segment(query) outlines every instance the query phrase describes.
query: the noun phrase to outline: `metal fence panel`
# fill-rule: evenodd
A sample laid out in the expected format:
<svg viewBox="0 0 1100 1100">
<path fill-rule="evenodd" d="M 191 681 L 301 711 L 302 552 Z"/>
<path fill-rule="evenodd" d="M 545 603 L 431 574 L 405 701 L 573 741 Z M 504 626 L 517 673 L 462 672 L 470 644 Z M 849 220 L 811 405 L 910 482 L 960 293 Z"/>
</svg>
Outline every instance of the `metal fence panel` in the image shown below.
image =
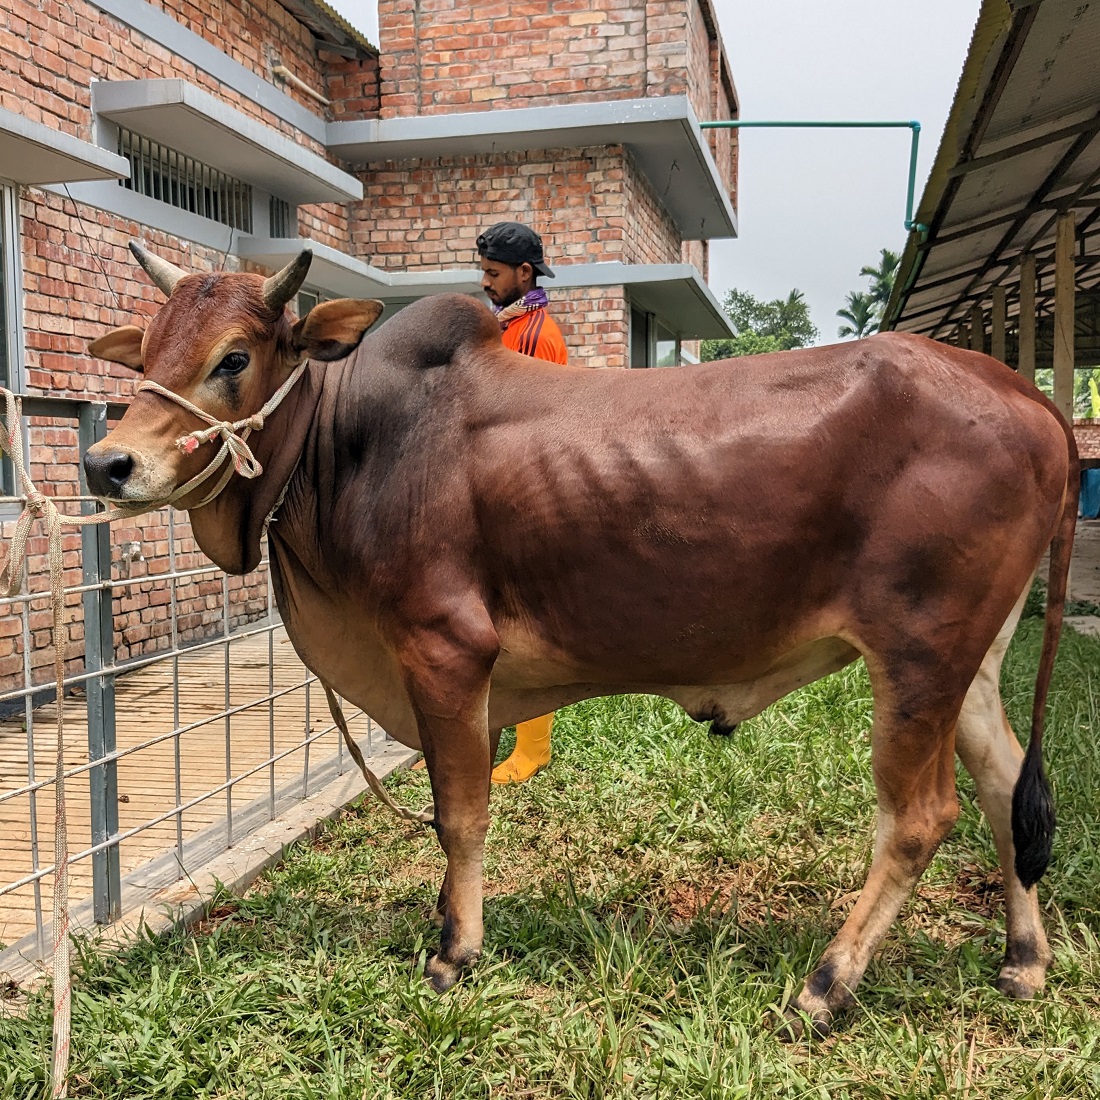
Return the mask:
<svg viewBox="0 0 1100 1100">
<path fill-rule="evenodd" d="M 178 880 L 347 769 L 341 738 L 314 697 L 316 679 L 299 661 L 277 616 L 266 557 L 247 578 L 228 577 L 200 554 L 185 515 L 165 510 L 135 519 L 88 527 L 65 536 L 66 696 L 58 701 L 52 669 L 45 536 L 30 539 L 24 595 L 0 599 L 0 971 L 17 958 L 47 958 L 51 933 L 48 916 L 53 872 L 53 708 L 64 705 L 68 735 L 66 765 L 74 918 L 104 924 L 119 918 L 128 891 Z M 31 476 L 43 491 L 64 499 L 63 510 L 88 512 L 95 507 L 80 479 L 79 456 L 124 408 L 89 402 L 27 397 L 24 405 Z M 367 756 L 382 733 L 360 712 L 351 725 Z M 20 500 L 0 497 L 0 529 L 9 537 Z"/>
</svg>

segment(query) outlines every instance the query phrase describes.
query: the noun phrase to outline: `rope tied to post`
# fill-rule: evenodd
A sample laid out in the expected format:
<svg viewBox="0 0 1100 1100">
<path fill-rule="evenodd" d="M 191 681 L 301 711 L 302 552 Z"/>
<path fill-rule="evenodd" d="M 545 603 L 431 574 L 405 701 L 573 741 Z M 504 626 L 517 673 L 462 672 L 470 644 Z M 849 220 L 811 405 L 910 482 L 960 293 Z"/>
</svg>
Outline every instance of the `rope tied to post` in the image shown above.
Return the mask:
<svg viewBox="0 0 1100 1100">
<path fill-rule="evenodd" d="M 9 599 L 22 591 L 27 542 L 35 521 L 46 520 L 55 681 L 57 686 L 55 766 L 54 885 L 52 904 L 53 944 L 53 996 L 54 1002 L 51 1080 L 51 1096 L 56 1099 L 67 1096 L 71 1027 L 71 986 L 69 944 L 67 821 L 64 782 L 64 677 L 65 655 L 63 567 L 61 522 L 79 525 L 104 522 L 130 513 L 115 509 L 87 516 L 62 516 L 52 499 L 41 493 L 30 479 L 24 459 L 21 402 L 9 390 L 0 388 L 6 408 L 2 447 L 9 454 L 25 499 L 10 545 L 8 560 L 0 576 L 0 588 Z"/>
<path fill-rule="evenodd" d="M 8 559 L 0 575 L 0 589 L 9 599 L 22 593 L 29 537 L 36 521 L 46 521 L 56 704 L 54 860 L 54 885 L 52 905 L 53 944 L 52 959 L 54 1004 L 51 1075 L 51 1097 L 56 1100 L 67 1096 L 71 1035 L 71 975 L 69 937 L 67 816 L 64 783 L 65 761 L 64 709 L 65 643 L 62 524 L 82 526 L 135 517 L 175 502 L 213 475 L 228 455 L 234 460 L 200 506 L 207 504 L 222 491 L 235 471 L 249 480 L 262 474 L 262 467 L 245 442 L 251 431 L 259 429 L 305 371 L 304 360 L 258 412 L 238 422 L 219 421 L 183 398 L 148 380 L 137 388 L 149 389 L 175 400 L 210 426 L 176 440 L 185 453 L 191 453 L 202 443 L 221 436 L 223 443 L 217 454 L 200 473 L 161 502 L 144 502 L 137 508 L 117 506 L 89 515 L 61 514 L 54 500 L 36 488 L 27 470 L 23 446 L 22 403 L 10 390 L 0 387 L 5 413 L 0 449 L 9 453 L 23 496 L 23 506 L 10 541 Z"/>
<path fill-rule="evenodd" d="M 69 940 L 67 819 L 64 784 L 65 760 L 64 714 L 65 642 L 62 524 L 77 526 L 103 523 L 123 518 L 132 519 L 178 501 L 212 476 L 229 456 L 232 460 L 211 492 L 193 509 L 210 503 L 225 487 L 234 473 L 250 480 L 262 475 L 263 469 L 246 442 L 251 432 L 260 430 L 307 368 L 308 361 L 302 361 L 258 412 L 236 422 L 220 421 L 181 396 L 147 379 L 137 389 L 149 390 L 179 404 L 209 426 L 180 436 L 174 443 L 187 455 L 203 444 L 221 438 L 222 444 L 215 456 L 198 474 L 161 501 L 147 501 L 131 508 L 121 504 L 86 516 L 60 513 L 54 499 L 39 491 L 28 474 L 23 447 L 22 402 L 10 391 L 0 386 L 4 409 L 0 450 L 9 453 L 22 493 L 23 506 L 10 541 L 8 559 L 0 575 L 0 590 L 9 599 L 22 593 L 29 535 L 36 521 L 46 521 L 56 697 L 56 721 L 53 924 L 53 991 L 54 1005 L 50 1097 L 55 1100 L 67 1097 L 71 1031 L 71 984 Z M 370 769 L 348 727 L 340 702 L 329 685 L 320 676 L 334 721 L 371 791 L 389 808 L 404 820 L 434 825 L 434 807 L 416 812 L 395 803 Z"/>
</svg>

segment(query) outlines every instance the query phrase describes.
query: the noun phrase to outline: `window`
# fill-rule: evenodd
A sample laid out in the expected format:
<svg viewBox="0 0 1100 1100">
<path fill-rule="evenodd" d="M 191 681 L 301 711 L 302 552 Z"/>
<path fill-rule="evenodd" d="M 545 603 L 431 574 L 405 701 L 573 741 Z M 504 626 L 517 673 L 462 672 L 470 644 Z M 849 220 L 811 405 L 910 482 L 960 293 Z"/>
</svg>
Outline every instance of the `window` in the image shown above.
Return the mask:
<svg viewBox="0 0 1100 1100">
<path fill-rule="evenodd" d="M 680 351 L 679 342 L 675 335 L 658 322 L 656 326 L 655 351 L 654 365 L 658 367 L 664 367 L 680 365 Z"/>
<path fill-rule="evenodd" d="M 287 202 L 274 196 L 270 198 L 269 213 L 269 229 L 271 238 L 291 238 L 297 236 L 297 220 L 295 216 L 295 209 Z"/>
<path fill-rule="evenodd" d="M 20 361 L 16 327 L 20 304 L 18 286 L 19 280 L 18 249 L 19 245 L 16 194 L 13 188 L 0 185 L 0 384 L 18 394 L 22 386 L 22 377 L 18 367 Z M 6 452 L 0 464 L 0 495 L 11 496 L 17 492 L 14 470 Z"/>
<path fill-rule="evenodd" d="M 664 367 L 681 365 L 681 348 L 679 339 L 652 314 L 634 306 L 631 310 L 630 355 L 630 367 L 635 368 Z"/>
<path fill-rule="evenodd" d="M 297 293 L 297 314 L 299 318 L 304 317 L 317 305 L 334 299 L 334 295 L 314 288 L 304 288 Z"/>
<path fill-rule="evenodd" d="M 246 233 L 252 234 L 252 187 L 230 176 L 150 139 L 120 127 L 119 132 L 118 153 L 130 161 L 131 178 L 119 182 L 123 187 Z"/>
<path fill-rule="evenodd" d="M 11 337 L 7 320 L 9 310 L 7 301 L 10 290 L 10 278 L 8 274 L 8 256 L 10 233 L 8 229 L 8 210 L 10 199 L 7 188 L 0 186 L 0 385 L 9 388 L 9 362 Z"/>
<path fill-rule="evenodd" d="M 651 315 L 635 307 L 631 308 L 630 353 L 630 367 L 635 368 L 641 368 L 650 366 L 650 357 L 649 352 L 650 342 L 649 335 Z"/>
</svg>

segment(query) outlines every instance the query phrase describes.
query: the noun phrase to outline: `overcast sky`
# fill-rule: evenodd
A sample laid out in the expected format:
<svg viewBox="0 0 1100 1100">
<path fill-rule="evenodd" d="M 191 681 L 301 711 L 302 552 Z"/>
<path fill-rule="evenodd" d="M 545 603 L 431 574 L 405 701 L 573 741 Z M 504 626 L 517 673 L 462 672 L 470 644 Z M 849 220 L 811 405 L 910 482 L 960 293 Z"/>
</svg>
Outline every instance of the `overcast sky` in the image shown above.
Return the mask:
<svg viewBox="0 0 1100 1100">
<path fill-rule="evenodd" d="M 916 193 L 918 201 L 939 142 L 981 0 L 714 0 L 744 120 L 808 119 L 827 120 L 916 119 L 922 126 Z M 904 219 L 910 132 L 906 129 L 880 131 L 742 130 L 738 206 L 741 236 L 733 241 L 712 241 L 710 282 L 720 299 L 732 286 L 765 298 L 784 296 L 794 287 L 804 291 L 823 341 L 835 339 L 838 320 L 835 315 L 850 290 L 864 288 L 859 269 L 876 261 L 883 246 L 900 252 L 905 240 Z M 376 0 L 330 0 L 340 11 L 377 43 Z"/>
<path fill-rule="evenodd" d="M 714 0 L 744 119 L 917 120 L 922 126 L 916 195 L 919 201 L 955 91 L 981 0 L 720 0 Z M 742 130 L 738 206 L 740 237 L 733 241 L 712 241 L 710 283 L 719 297 L 732 286 L 766 298 L 784 296 L 795 286 L 804 292 L 824 343 L 834 339 L 846 292 L 865 286 L 858 273 L 862 265 L 875 263 L 883 246 L 900 252 L 905 240 L 904 219 L 910 131 L 902 129 L 882 131 Z"/>
</svg>

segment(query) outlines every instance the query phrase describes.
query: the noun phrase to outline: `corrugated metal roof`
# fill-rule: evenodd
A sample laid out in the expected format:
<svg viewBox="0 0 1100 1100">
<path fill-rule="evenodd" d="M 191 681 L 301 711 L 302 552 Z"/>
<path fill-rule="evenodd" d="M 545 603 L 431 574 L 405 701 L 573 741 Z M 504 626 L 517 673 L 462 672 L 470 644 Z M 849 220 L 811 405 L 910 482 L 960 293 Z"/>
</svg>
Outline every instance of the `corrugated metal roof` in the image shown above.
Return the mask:
<svg viewBox="0 0 1100 1100">
<path fill-rule="evenodd" d="M 338 12 L 322 0 L 278 0 L 283 7 L 307 26 L 320 45 L 347 56 L 362 56 L 377 55 L 380 51 L 367 38 Z"/>
<path fill-rule="evenodd" d="M 915 220 L 928 229 L 910 233 L 884 327 L 946 337 L 976 302 L 986 302 L 995 284 L 1008 290 L 1011 315 L 1016 300 L 1019 258 L 1026 250 L 1036 254 L 1041 308 L 1052 290 L 1053 251 L 1056 216 L 1060 210 L 1075 209 L 1081 249 L 1077 286 L 1083 290 L 1100 284 L 1100 263 L 1088 258 L 1089 245 L 1100 232 L 1100 19 L 1100 0 L 984 0 L 943 138 Z"/>
</svg>

